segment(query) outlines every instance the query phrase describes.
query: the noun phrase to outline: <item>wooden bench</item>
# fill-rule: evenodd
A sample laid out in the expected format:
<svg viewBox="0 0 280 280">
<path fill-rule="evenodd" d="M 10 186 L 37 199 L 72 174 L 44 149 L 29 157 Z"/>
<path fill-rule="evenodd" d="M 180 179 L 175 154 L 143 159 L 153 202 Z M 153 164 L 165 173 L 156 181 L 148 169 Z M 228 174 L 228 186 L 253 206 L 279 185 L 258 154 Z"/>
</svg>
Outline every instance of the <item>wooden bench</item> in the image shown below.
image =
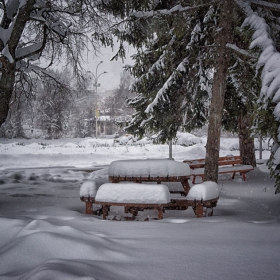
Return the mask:
<svg viewBox="0 0 280 280">
<path fill-rule="evenodd" d="M 254 169 L 252 165 L 246 165 L 242 164 L 242 160 L 240 156 L 236 156 L 230 155 L 229 156 L 221 157 L 219 158 L 218 165 L 219 165 L 218 174 L 222 174 L 231 173 L 232 175 L 232 179 L 234 179 L 236 174 L 237 173 L 241 173 L 240 174 L 245 182 L 246 178 L 246 173 Z M 204 180 L 204 173 L 205 159 L 203 158 L 204 159 L 184 160 L 183 162 L 188 164 L 191 169 L 192 183 L 195 184 L 196 177 L 201 177 L 203 182 Z"/>
<path fill-rule="evenodd" d="M 179 182 L 182 184 L 183 190 L 171 190 L 170 193 L 178 193 L 185 197 L 188 193 L 190 188 L 188 180 L 190 179 L 190 169 L 188 165 L 185 165 L 181 162 L 177 162 L 171 159 L 148 159 L 146 160 L 121 160 L 112 162 L 109 167 L 109 181 L 113 183 L 125 182 L 133 182 L 137 183 L 148 182 L 156 182 L 157 184 L 161 184 L 161 182 Z"/>
<path fill-rule="evenodd" d="M 171 201 L 168 205 L 164 207 L 164 210 L 186 210 L 189 208 L 187 207 L 192 207 L 193 211 L 197 218 L 201 217 L 212 216 L 213 216 L 213 210 L 217 205 L 217 201 L 218 203 L 219 196 L 215 197 L 216 198 L 206 200 L 200 199 L 192 199 L 188 198 L 176 199 L 171 199 Z"/>
<path fill-rule="evenodd" d="M 96 204 L 100 204 L 102 207 L 103 219 L 106 219 L 111 206 L 123 206 L 125 214 L 130 212 L 133 216 L 132 219 L 135 219 L 139 211 L 143 211 L 145 209 L 155 209 L 158 213 L 158 219 L 163 219 L 163 215 L 164 207 L 166 207 L 170 201 L 170 196 L 169 191 L 167 186 L 163 185 L 154 185 L 134 183 L 121 183 L 117 184 L 113 183 L 106 183 L 101 185 L 97 192 L 95 202 Z"/>
<path fill-rule="evenodd" d="M 196 216 L 196 217 L 211 216 L 213 215 L 213 208 L 216 207 L 219 196 L 219 187 L 217 183 L 208 181 L 209 182 L 204 182 L 200 184 L 194 185 L 190 190 L 186 198 L 177 199 L 173 202 L 172 198 L 170 203 L 166 209 L 170 209 L 170 210 L 174 209 L 185 210 L 190 206 L 193 210 Z"/>
<path fill-rule="evenodd" d="M 124 212 L 133 214 L 131 220 L 134 220 L 138 213 L 138 211 L 142 211 L 146 209 L 155 209 L 158 213 L 158 219 L 163 219 L 163 214 L 165 210 L 185 210 L 191 206 L 196 216 L 196 217 L 213 216 L 213 208 L 216 207 L 219 196 L 219 189 L 217 184 L 213 182 L 202 182 L 204 183 L 193 186 L 186 197 L 179 199 L 170 199 L 168 187 L 164 185 L 156 185 L 133 183 L 118 183 L 120 184 L 109 183 L 102 185 L 97 191 L 95 203 L 102 206 L 103 219 L 107 218 L 111 206 L 120 206 L 124 207 Z"/>
</svg>

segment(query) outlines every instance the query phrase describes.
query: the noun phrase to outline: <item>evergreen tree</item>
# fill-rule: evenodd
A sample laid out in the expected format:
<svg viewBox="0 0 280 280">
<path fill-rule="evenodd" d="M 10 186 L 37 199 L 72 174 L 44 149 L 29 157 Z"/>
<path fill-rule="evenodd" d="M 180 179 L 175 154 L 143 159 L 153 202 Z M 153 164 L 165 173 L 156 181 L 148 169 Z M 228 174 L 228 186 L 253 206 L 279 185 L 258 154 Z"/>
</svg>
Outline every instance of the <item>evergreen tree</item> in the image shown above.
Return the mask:
<svg viewBox="0 0 280 280">
<path fill-rule="evenodd" d="M 238 0 L 210 1 L 197 0 L 189 1 L 121 1 L 120 4 L 113 0 L 106 2 L 116 14 L 122 17 L 124 27 L 114 32 L 122 40 L 126 40 L 137 48 L 134 67 L 130 70 L 137 79 L 133 88 L 138 94 L 136 98 L 130 101 L 131 105 L 135 107 L 137 112 L 128 129 L 133 132 L 141 135 L 150 130 L 158 132 L 158 137 L 161 142 L 173 138 L 181 124 L 190 124 L 190 115 L 198 114 L 202 119 L 194 118 L 194 123 L 200 123 L 208 119 L 205 108 L 201 113 L 193 112 L 194 108 L 204 108 L 211 97 L 211 104 L 209 114 L 209 127 L 206 154 L 205 179 L 217 181 L 220 130 L 223 112 L 230 114 L 239 128 L 241 153 L 244 162 L 254 164 L 254 154 L 250 128 L 257 118 L 254 111 L 257 106 L 251 106 L 256 102 L 259 83 L 259 75 L 254 73 L 254 64 L 258 59 L 246 50 L 249 48 L 248 39 L 253 32 L 244 27 L 249 24 L 258 31 L 253 35 L 254 43 L 250 46 L 260 46 L 255 50 L 257 54 L 262 48 L 264 51 L 271 41 L 259 40 L 261 34 L 269 33 L 267 26 L 260 30 L 263 24 L 255 21 L 256 16 L 252 16 L 253 9 L 258 12 L 261 19 L 268 17 L 272 31 L 272 39 L 277 43 L 279 31 L 279 24 L 275 20 L 280 7 L 275 1 L 242 1 Z M 230 99 L 239 102 L 242 106 L 234 110 L 229 104 Z M 264 65 L 267 58 L 265 50 L 260 58 L 260 65 Z M 247 15 L 249 18 L 240 30 L 241 23 Z M 213 84 L 211 90 L 209 80 L 213 76 Z M 118 55 L 123 55 L 122 44 Z M 237 75 L 240 70 L 247 71 L 241 75 Z M 227 109 L 223 110 L 225 97 Z M 205 89 L 208 94 L 200 95 Z M 253 88 L 251 81 L 255 81 Z"/>
<path fill-rule="evenodd" d="M 76 77 L 81 77 L 83 51 L 88 50 L 88 44 L 91 43 L 94 50 L 98 49 L 100 42 L 105 45 L 111 45 L 112 40 L 111 35 L 107 33 L 106 27 L 113 23 L 113 18 L 107 18 L 107 15 L 97 10 L 96 6 L 101 1 L 83 0 L 1 0 L 0 5 L 0 68 L 1 72 L 0 79 L 0 126 L 5 122 L 8 112 L 15 85 L 19 79 L 23 85 L 29 82 L 30 77 L 30 73 L 40 73 L 45 71 L 40 66 L 47 64 L 52 65 L 53 63 L 62 62 L 72 66 Z"/>
<path fill-rule="evenodd" d="M 219 143 L 220 127 L 226 81 L 227 76 L 226 72 L 230 62 L 231 53 L 230 48 L 226 48 L 226 44 L 233 43 L 231 39 L 235 33 L 234 26 L 234 16 L 241 25 L 240 17 L 243 11 L 228 1 L 218 2 L 200 1 L 195 0 L 191 1 L 150 1 L 150 5 L 135 6 L 136 12 L 131 11 L 127 15 L 131 28 L 124 28 L 125 31 L 117 33 L 121 39 L 130 41 L 139 50 L 135 57 L 135 64 L 131 71 L 136 78 L 133 88 L 138 94 L 136 98 L 130 100 L 130 105 L 134 107 L 137 112 L 127 130 L 141 136 L 148 131 L 158 132 L 158 140 L 162 142 L 174 138 L 180 127 L 189 131 L 197 127 L 201 127 L 208 120 L 208 110 L 209 100 L 212 95 L 212 104 L 210 118 L 209 140 L 208 147 L 211 160 L 208 164 L 212 171 L 219 156 Z M 217 181 L 217 169 L 212 174 L 209 179 Z M 141 30 L 136 35 L 133 31 L 137 29 Z M 211 83 L 213 79 L 213 91 L 211 94 Z M 221 16 L 224 7 L 224 22 Z M 210 153 L 215 150 L 215 155 Z"/>
<path fill-rule="evenodd" d="M 274 144 L 268 164 L 271 176 L 276 179 L 276 193 L 280 191 L 280 155 L 279 157 L 280 149 L 279 127 L 280 123 L 279 104 L 280 100 L 279 96 L 280 88 L 280 68 L 279 64 L 280 58 L 280 51 L 279 30 L 280 22 L 279 18 L 280 14 L 280 4 L 273 0 L 267 1 L 261 1 L 255 0 L 250 3 L 246 2 L 242 3 L 243 8 L 246 13 L 247 17 L 242 26 L 249 26 L 253 31 L 252 41 L 250 47 L 252 49 L 258 49 L 261 53 L 258 60 L 257 67 L 261 74 L 261 92 L 259 100 L 259 115 L 258 122 L 259 130 L 263 133 L 268 133 L 273 139 L 275 144 Z"/>
</svg>

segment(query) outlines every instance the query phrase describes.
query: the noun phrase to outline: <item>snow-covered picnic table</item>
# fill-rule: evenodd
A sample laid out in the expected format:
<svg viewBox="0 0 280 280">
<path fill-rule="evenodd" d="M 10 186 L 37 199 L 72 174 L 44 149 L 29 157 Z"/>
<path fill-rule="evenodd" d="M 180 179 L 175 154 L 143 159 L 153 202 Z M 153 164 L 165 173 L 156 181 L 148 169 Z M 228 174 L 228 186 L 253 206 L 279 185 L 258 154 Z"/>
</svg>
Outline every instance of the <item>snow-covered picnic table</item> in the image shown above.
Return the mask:
<svg viewBox="0 0 280 280">
<path fill-rule="evenodd" d="M 136 159 L 133 160 L 122 160 L 114 161 L 110 164 L 109 169 L 109 178 L 110 182 L 117 183 L 123 181 L 128 181 L 141 183 L 142 182 L 156 182 L 159 184 L 162 182 L 181 182 L 183 189 L 182 191 L 169 191 L 175 193 L 179 193 L 182 195 L 186 196 L 190 188 L 188 180 L 190 179 L 190 167 L 186 163 L 178 162 L 173 159 L 146 159 L 144 160 Z"/>
<path fill-rule="evenodd" d="M 94 183 L 90 184 L 89 182 L 83 184 L 80 192 L 81 200 L 86 202 L 86 214 L 92 214 L 92 205 L 93 203 L 102 205 L 103 218 L 106 219 L 111 206 L 124 206 L 126 214 L 129 212 L 136 216 L 139 210 L 150 209 L 154 209 L 158 211 L 158 218 L 162 220 L 164 209 L 171 209 L 184 210 L 191 206 L 198 218 L 204 216 L 204 208 L 210 208 L 212 213 L 219 197 L 219 192 L 217 184 L 212 182 L 205 182 L 202 184 L 193 186 L 191 190 L 188 181 L 190 177 L 190 168 L 187 163 L 177 162 L 172 159 L 148 159 L 146 160 L 123 160 L 115 161 L 110 164 L 108 173 L 111 183 L 105 183 L 99 187 Z M 183 186 L 183 191 L 174 191 L 184 196 L 177 198 L 170 198 L 170 193 L 174 193 L 165 185 L 160 182 L 180 182 Z M 155 182 L 158 184 L 149 184 L 146 182 Z"/>
</svg>

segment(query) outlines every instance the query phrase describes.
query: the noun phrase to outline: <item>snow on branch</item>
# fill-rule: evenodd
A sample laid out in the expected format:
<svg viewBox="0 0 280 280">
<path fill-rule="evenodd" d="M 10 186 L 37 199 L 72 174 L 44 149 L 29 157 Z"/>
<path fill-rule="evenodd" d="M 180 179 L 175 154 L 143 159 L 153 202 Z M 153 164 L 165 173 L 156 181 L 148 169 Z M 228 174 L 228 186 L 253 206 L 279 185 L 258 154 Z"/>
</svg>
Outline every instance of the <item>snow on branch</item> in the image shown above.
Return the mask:
<svg viewBox="0 0 280 280">
<path fill-rule="evenodd" d="M 3 59 L 2 61 L 1 56 L 5 57 L 10 61 L 8 62 L 12 63 L 14 62 L 13 58 L 10 53 L 8 45 L 6 45 L 2 51 L 1 53 L 0 51 L 0 59 L 3 64 Z"/>
<path fill-rule="evenodd" d="M 158 91 L 155 98 L 152 103 L 149 104 L 145 111 L 145 113 L 149 113 L 153 112 L 153 108 L 157 105 L 160 99 L 163 100 L 165 100 L 165 95 L 169 87 L 170 88 L 174 83 L 175 78 L 176 80 L 176 73 L 179 72 L 185 72 L 186 70 L 184 65 L 187 63 L 188 59 L 186 57 L 178 66 L 176 69 L 164 84 L 162 88 Z"/>
<path fill-rule="evenodd" d="M 19 59 L 26 57 L 30 57 L 31 55 L 36 53 L 42 49 L 43 45 L 43 44 L 41 41 L 40 43 L 36 43 L 32 45 L 25 47 L 22 48 L 18 48 L 15 53 L 16 54 L 16 58 Z"/>
<path fill-rule="evenodd" d="M 274 42 L 271 37 L 270 33 L 270 29 L 264 18 L 261 17 L 251 9 L 249 1 L 244 2 L 240 0 L 235 0 L 244 10 L 247 15 L 247 17 L 242 25 L 243 26 L 251 26 L 255 31 L 253 35 L 253 40 L 249 48 L 259 47 L 262 51 L 258 61 L 257 67 L 263 67 L 261 78 L 262 82 L 261 94 L 260 98 L 263 98 L 265 102 L 269 102 L 271 99 L 276 105 L 273 113 L 276 120 L 280 122 L 280 54 L 277 50 Z M 276 174 L 277 190 L 280 191 L 279 173 L 276 169 L 277 165 L 280 164 L 280 148 L 276 144 L 272 164 L 270 164 L 271 174 Z M 280 142 L 280 133 L 278 136 L 278 142 Z"/>
<path fill-rule="evenodd" d="M 243 56 L 253 58 L 257 58 L 253 56 L 247 51 L 238 47 L 237 45 L 228 43 L 226 45 L 227 48 L 231 49 L 238 54 Z"/>
<path fill-rule="evenodd" d="M 266 100 L 271 99 L 275 101 L 280 99 L 280 97 L 274 95 L 279 92 L 280 86 L 280 53 L 276 49 L 274 42 L 270 35 L 270 29 L 265 20 L 256 13 L 251 10 L 250 6 L 245 6 L 244 8 L 248 16 L 243 23 L 243 27 L 248 25 L 252 27 L 255 31 L 252 38 L 253 40 L 249 48 L 259 47 L 262 51 L 258 61 L 258 67 L 264 66 L 262 73 L 262 83 L 261 96 Z M 278 110 L 274 111 L 276 119 L 280 119 L 280 115 L 278 115 Z"/>
<path fill-rule="evenodd" d="M 268 2 L 267 1 L 255 0 L 251 0 L 251 4 L 252 6 L 256 6 L 268 9 L 272 11 L 280 12 L 280 4 Z"/>
<path fill-rule="evenodd" d="M 139 12 L 135 12 L 130 15 L 137 18 L 141 18 L 146 17 L 144 18 L 152 17 L 160 15 L 170 15 L 172 14 L 186 12 L 195 10 L 209 6 L 213 5 L 215 2 L 219 2 L 221 0 L 214 0 L 206 4 L 203 4 L 191 7 L 190 6 L 184 7 L 181 5 L 180 4 L 175 6 L 171 9 L 164 9 L 156 11 Z"/>
</svg>

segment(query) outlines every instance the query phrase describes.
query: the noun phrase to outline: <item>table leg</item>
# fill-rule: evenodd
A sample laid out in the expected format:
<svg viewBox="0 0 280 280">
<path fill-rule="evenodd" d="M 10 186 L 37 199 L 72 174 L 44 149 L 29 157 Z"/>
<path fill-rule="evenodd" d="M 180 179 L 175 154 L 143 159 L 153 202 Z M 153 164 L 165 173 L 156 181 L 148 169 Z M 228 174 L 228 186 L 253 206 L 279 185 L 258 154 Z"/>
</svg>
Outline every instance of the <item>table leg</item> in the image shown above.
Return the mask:
<svg viewBox="0 0 280 280">
<path fill-rule="evenodd" d="M 90 201 L 86 201 L 85 204 L 85 210 L 86 214 L 93 214 L 92 208 L 92 204 L 94 204 Z"/>
<path fill-rule="evenodd" d="M 106 205 L 102 205 L 102 207 L 103 219 L 106 220 L 106 217 L 108 213 L 108 209 Z"/>
<path fill-rule="evenodd" d="M 158 219 L 163 219 L 163 211 L 162 207 L 159 207 L 157 208 L 158 212 Z"/>
</svg>

